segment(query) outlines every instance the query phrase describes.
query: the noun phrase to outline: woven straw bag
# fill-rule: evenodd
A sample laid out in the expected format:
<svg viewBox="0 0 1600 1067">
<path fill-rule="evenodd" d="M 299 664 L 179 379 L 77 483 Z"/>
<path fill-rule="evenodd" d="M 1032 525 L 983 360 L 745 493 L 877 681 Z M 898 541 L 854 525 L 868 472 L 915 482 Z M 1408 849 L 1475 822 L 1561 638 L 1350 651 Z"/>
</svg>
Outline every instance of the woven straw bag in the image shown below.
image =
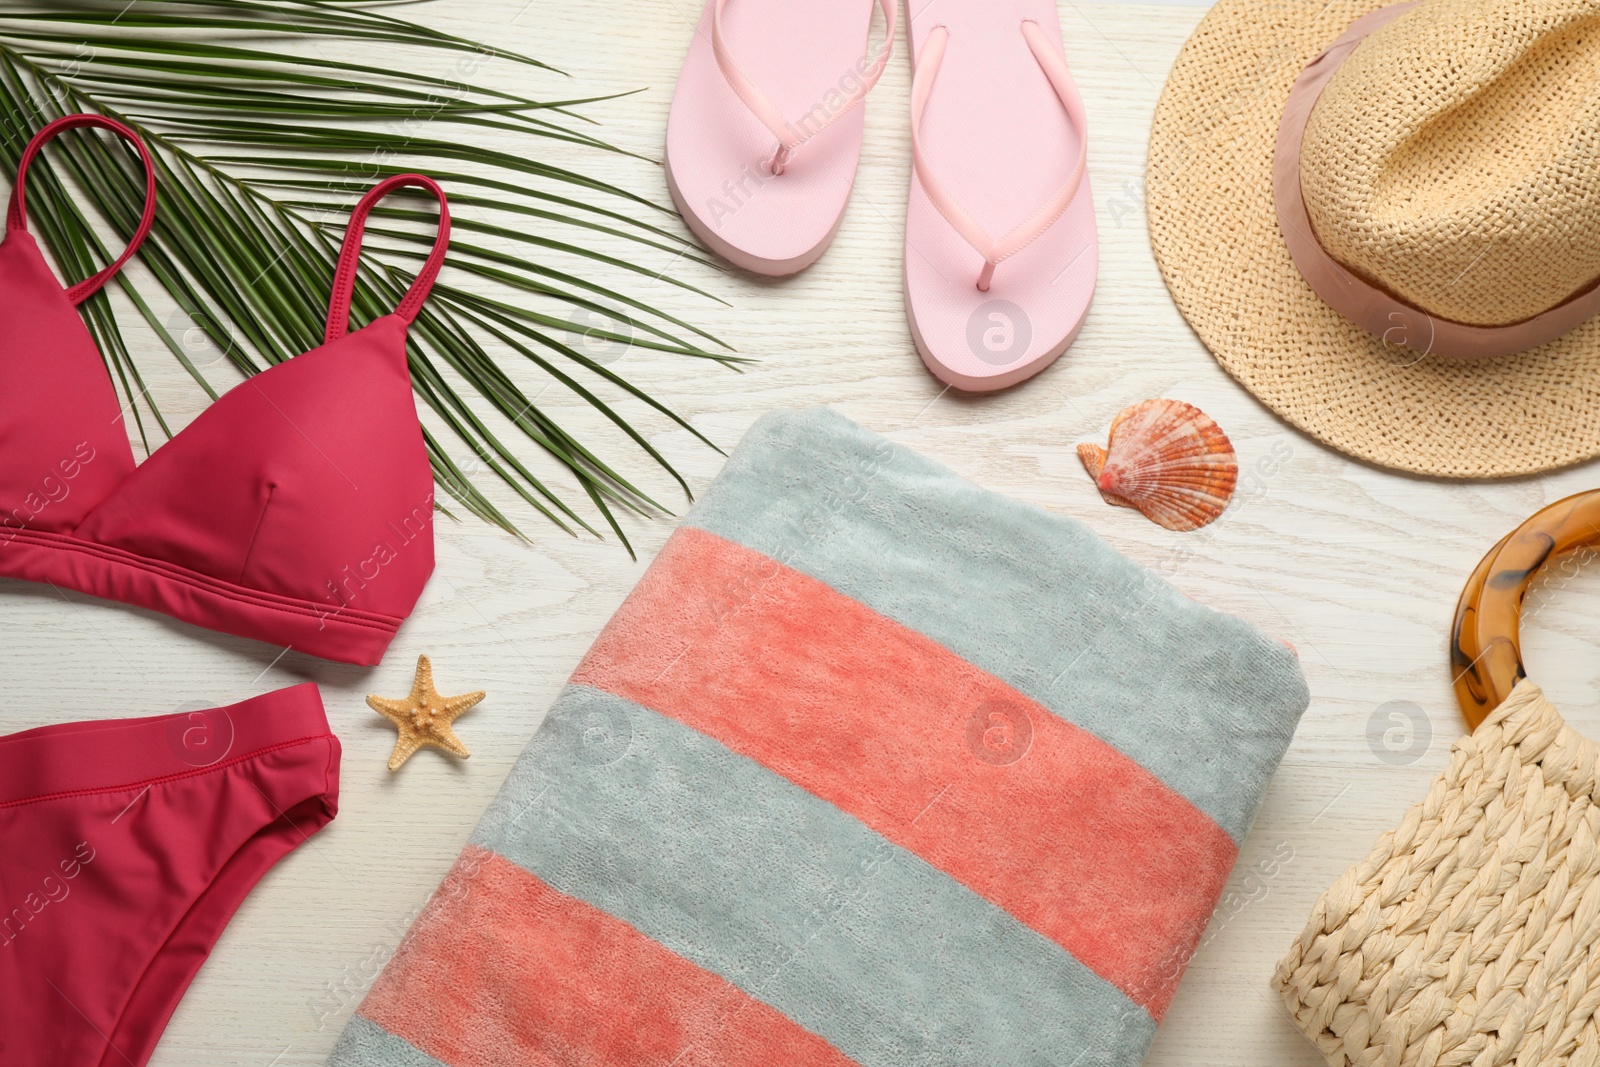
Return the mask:
<svg viewBox="0 0 1600 1067">
<path fill-rule="evenodd" d="M 1400 1067 L 1496 1067 L 1600 1067 L 1600 1033 L 1595 1019 L 1600 993 L 1600 815 L 1596 802 L 1600 747 L 1571 729 L 1534 683 L 1524 679 L 1475 732 L 1456 742 L 1449 765 L 1396 829 L 1383 835 L 1369 857 L 1347 870 L 1317 902 L 1306 927 L 1278 967 L 1272 982 L 1297 1024 L 1333 1065 Z"/>
</svg>

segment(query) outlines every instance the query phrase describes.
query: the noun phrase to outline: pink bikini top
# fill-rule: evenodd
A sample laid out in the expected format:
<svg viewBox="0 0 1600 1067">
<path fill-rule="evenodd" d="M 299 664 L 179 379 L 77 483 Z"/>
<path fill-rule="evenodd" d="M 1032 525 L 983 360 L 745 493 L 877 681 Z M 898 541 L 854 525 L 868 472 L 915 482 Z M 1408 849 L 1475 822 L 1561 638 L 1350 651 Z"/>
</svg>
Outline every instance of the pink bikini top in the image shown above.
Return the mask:
<svg viewBox="0 0 1600 1067">
<path fill-rule="evenodd" d="M 411 173 L 385 179 L 364 196 L 350 218 L 335 276 L 323 345 L 239 383 L 140 465 L 135 464 L 119 403 L 103 361 L 76 308 L 129 260 L 151 228 L 155 210 L 155 173 L 149 152 L 130 129 L 104 117 L 77 114 L 52 122 L 33 139 L 21 158 L 0 255 L 0 573 L 155 610 L 197 625 L 355 664 L 375 665 L 420 594 L 433 566 L 433 480 L 413 398 L 405 339 L 444 261 L 450 228 L 446 198 L 434 180 Z M 45 141 L 64 130 L 85 125 L 110 129 L 137 145 L 148 174 L 142 223 L 122 256 L 90 279 L 62 289 L 26 228 L 24 181 L 28 165 Z M 405 185 L 425 188 L 440 202 L 439 236 L 424 266 L 396 311 L 348 334 L 349 309 L 366 216 L 381 197 Z"/>
</svg>

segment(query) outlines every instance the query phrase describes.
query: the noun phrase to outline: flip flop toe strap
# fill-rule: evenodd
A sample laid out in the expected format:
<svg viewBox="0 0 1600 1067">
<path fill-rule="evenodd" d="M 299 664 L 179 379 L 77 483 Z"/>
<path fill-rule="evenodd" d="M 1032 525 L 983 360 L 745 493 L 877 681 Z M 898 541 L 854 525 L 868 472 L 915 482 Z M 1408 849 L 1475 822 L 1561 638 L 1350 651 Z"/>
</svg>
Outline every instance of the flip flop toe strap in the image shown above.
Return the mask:
<svg viewBox="0 0 1600 1067">
<path fill-rule="evenodd" d="M 713 0 L 711 21 L 713 55 L 726 80 L 745 105 L 777 138 L 778 144 L 768 164 L 769 171 L 775 175 L 782 175 L 793 152 L 861 103 L 883 74 L 893 48 L 896 32 L 896 0 L 876 0 L 885 17 L 885 37 L 875 56 L 870 50 L 848 72 L 855 75 L 855 87 L 846 94 L 842 103 L 834 106 L 825 98 L 803 116 L 791 122 L 741 70 L 732 55 L 723 30 L 723 11 L 729 0 Z M 826 97 L 837 95 L 831 91 Z"/>
<path fill-rule="evenodd" d="M 950 33 L 944 26 L 934 27 L 916 65 L 912 90 L 912 143 L 914 170 L 928 198 L 947 221 L 985 260 L 976 285 L 980 291 L 989 291 L 996 266 L 1041 236 L 1063 215 L 1078 191 L 1086 168 L 1086 119 L 1082 102 L 1063 57 L 1043 29 L 1031 20 L 1021 23 L 1022 34 L 1075 128 L 1080 132 L 1080 149 L 1066 182 L 1037 211 L 999 239 L 992 238 L 972 214 L 965 209 L 935 175 L 921 144 L 920 129 L 922 118 L 949 43 Z"/>
</svg>

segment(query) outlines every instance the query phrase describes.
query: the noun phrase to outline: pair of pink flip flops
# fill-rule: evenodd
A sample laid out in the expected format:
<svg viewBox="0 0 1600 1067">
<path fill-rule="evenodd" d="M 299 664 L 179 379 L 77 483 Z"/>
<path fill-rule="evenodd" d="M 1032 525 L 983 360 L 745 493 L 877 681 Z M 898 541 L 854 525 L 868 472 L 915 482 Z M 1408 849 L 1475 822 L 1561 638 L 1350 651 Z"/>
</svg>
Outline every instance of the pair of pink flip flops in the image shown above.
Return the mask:
<svg viewBox="0 0 1600 1067">
<path fill-rule="evenodd" d="M 905 297 L 915 345 L 931 372 L 950 385 L 975 392 L 1001 389 L 1039 373 L 1071 345 L 1087 314 L 1096 282 L 1098 245 L 1085 158 L 1085 115 L 1064 57 L 1055 0 L 910 0 L 914 72 L 912 95 L 913 174 L 905 229 Z M 666 159 L 670 191 L 685 221 L 707 246 L 740 267 L 766 275 L 791 275 L 816 261 L 837 233 L 854 181 L 863 135 L 863 101 L 887 65 L 896 34 L 896 0 L 708 0 L 677 85 L 668 125 Z M 884 14 L 883 40 L 869 45 L 875 7 Z"/>
</svg>

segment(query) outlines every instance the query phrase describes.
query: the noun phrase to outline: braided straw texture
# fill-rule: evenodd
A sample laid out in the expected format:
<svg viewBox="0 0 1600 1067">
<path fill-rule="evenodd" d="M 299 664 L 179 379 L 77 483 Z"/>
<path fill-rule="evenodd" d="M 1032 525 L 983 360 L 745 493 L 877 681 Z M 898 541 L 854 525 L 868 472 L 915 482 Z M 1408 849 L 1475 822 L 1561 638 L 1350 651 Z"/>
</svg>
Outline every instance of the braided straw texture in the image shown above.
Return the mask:
<svg viewBox="0 0 1600 1067">
<path fill-rule="evenodd" d="M 1301 70 L 1357 18 L 1386 5 L 1371 0 L 1219 0 L 1180 52 L 1154 113 L 1146 175 L 1146 202 L 1153 252 L 1178 308 L 1225 369 L 1280 416 L 1336 449 L 1381 465 L 1431 475 L 1468 478 L 1530 474 L 1600 455 L 1600 318 L 1529 352 L 1483 360 L 1456 360 L 1385 345 L 1324 305 L 1296 271 L 1280 233 L 1270 185 L 1276 131 L 1291 86 Z M 1497 101 L 1519 99 L 1539 90 L 1545 53 L 1588 46 L 1591 60 L 1559 76 L 1575 85 L 1571 93 L 1600 93 L 1600 14 L 1578 19 L 1565 9 L 1600 6 L 1553 0 L 1430 0 L 1390 25 L 1396 32 L 1437 4 L 1477 27 L 1477 38 L 1506 37 L 1495 56 L 1503 71 L 1478 94 L 1465 92 L 1466 76 L 1450 85 L 1456 99 L 1470 100 L 1428 128 L 1448 138 L 1383 135 L 1407 149 L 1389 153 L 1390 170 L 1371 172 L 1371 195 L 1355 187 L 1309 190 L 1323 206 L 1344 195 L 1379 212 L 1370 227 L 1345 234 L 1354 265 L 1429 289 L 1396 266 L 1418 232 L 1442 247 L 1458 226 L 1485 226 L 1464 273 L 1453 258 L 1432 266 L 1456 286 L 1432 280 L 1430 301 L 1461 288 L 1475 308 L 1466 318 L 1513 314 L 1570 282 L 1562 275 L 1495 286 L 1511 272 L 1489 232 L 1505 234 L 1508 249 L 1527 236 L 1521 228 L 1547 224 L 1547 201 L 1585 186 L 1559 174 L 1515 190 L 1493 161 L 1511 151 Z M 1600 138 L 1591 126 L 1583 139 L 1563 146 L 1561 172 L 1600 172 Z M 1515 123 L 1518 141 L 1545 118 L 1561 129 L 1581 103 L 1562 96 L 1555 111 L 1523 105 Z M 1530 39 L 1547 6 L 1564 10 L 1568 26 L 1511 63 L 1505 50 Z M 1414 56 L 1388 65 L 1388 75 L 1401 84 L 1419 65 L 1454 70 L 1447 59 Z M 1475 216 L 1463 201 L 1493 194 L 1507 207 L 1497 214 Z M 1456 165 L 1456 154 L 1477 161 L 1445 182 L 1429 168 Z M 1394 220 L 1407 196 L 1416 212 L 1415 234 Z M 1537 234 L 1522 247 L 1546 251 Z M 1476 306 L 1487 292 L 1503 303 Z M 1521 269 L 1543 271 L 1537 257 Z M 1575 260 L 1573 277 L 1591 268 Z M 1319 137 L 1338 140 L 1326 124 Z M 1600 227 L 1583 240 L 1600 240 Z"/>
<path fill-rule="evenodd" d="M 1434 0 L 1374 32 L 1339 66 L 1311 114 L 1301 152 L 1301 183 L 1309 216 L 1321 245 L 1344 266 L 1432 315 L 1475 325 L 1506 325 L 1540 314 L 1591 285 L 1600 270 L 1600 0 L 1540 0 L 1536 3 Z"/>
<path fill-rule="evenodd" d="M 1569 728 L 1535 684 L 1524 680 L 1478 730 L 1455 745 L 1448 769 L 1434 781 L 1426 798 L 1317 901 L 1308 924 L 1278 968 L 1272 982 L 1301 1030 L 1315 1043 L 1330 1065 L 1369 1067 L 1499 1067 L 1592 1067 L 1600 1063 L 1600 1033 L 1594 1017 L 1600 998 L 1600 814 L 1596 802 L 1600 747 Z"/>
</svg>

